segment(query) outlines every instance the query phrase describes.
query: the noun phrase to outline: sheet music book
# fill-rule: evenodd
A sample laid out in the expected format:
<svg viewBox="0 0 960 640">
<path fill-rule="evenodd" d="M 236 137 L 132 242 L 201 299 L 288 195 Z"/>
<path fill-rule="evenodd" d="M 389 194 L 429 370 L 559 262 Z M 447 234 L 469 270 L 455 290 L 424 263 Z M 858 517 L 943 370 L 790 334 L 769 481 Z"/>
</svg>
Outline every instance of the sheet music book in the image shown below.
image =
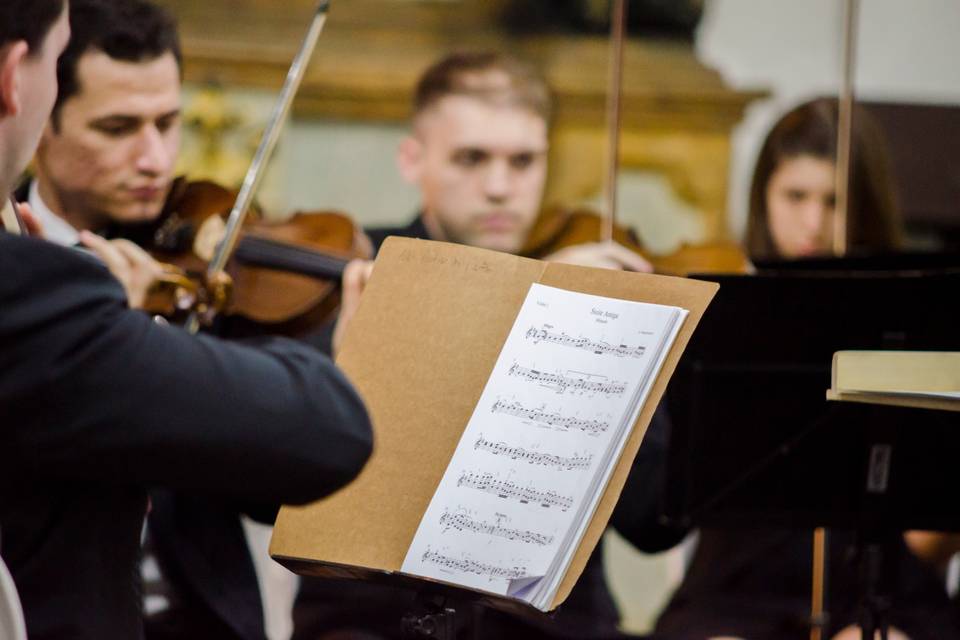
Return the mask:
<svg viewBox="0 0 960 640">
<path fill-rule="evenodd" d="M 555 264 L 465 246 L 390 237 L 385 243 L 336 361 L 364 398 L 375 428 L 375 451 L 359 478 L 342 490 L 307 507 L 282 507 L 269 548 L 273 558 L 296 573 L 443 589 L 509 609 L 552 611 L 568 596 L 605 529 L 650 420 L 683 351 L 718 286 L 704 281 Z"/>
<path fill-rule="evenodd" d="M 848 350 L 835 352 L 832 364 L 832 382 L 827 394 L 828 400 L 849 401 L 938 409 L 960 410 L 960 352 L 888 351 Z"/>
<path fill-rule="evenodd" d="M 599 499 L 634 421 L 688 311 L 675 307 L 620 300 L 532 284 L 454 454 L 415 535 L 402 566 L 404 572 L 522 599 L 542 610 L 546 610 Z"/>
</svg>

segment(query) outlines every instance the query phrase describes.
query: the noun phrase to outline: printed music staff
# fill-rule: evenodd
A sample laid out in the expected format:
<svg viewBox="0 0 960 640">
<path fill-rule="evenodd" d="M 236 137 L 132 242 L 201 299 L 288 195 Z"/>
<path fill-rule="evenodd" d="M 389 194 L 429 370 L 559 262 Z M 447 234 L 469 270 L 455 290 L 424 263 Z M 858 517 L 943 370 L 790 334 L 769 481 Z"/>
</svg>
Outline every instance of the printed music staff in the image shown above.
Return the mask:
<svg viewBox="0 0 960 640">
<path fill-rule="evenodd" d="M 683 309 L 583 294 L 533 284 L 517 316 L 467 426 L 417 530 L 402 567 L 403 572 L 452 582 L 493 593 L 522 598 L 542 608 L 550 601 L 593 512 L 656 375 L 687 313 Z"/>
</svg>

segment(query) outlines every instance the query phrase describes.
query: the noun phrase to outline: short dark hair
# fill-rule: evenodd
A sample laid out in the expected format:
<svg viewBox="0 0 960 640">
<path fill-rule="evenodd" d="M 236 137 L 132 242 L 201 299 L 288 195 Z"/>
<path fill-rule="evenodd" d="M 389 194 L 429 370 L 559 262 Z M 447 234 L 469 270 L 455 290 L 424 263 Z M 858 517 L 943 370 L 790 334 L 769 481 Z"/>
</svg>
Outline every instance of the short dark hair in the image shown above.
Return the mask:
<svg viewBox="0 0 960 640">
<path fill-rule="evenodd" d="M 116 60 L 138 62 L 153 60 L 169 52 L 175 56 L 178 66 L 182 67 L 182 56 L 176 22 L 166 10 L 146 0 L 70 0 L 71 41 L 58 62 L 59 91 L 53 111 L 53 123 L 57 124 L 59 112 L 65 102 L 80 91 L 77 70 L 80 58 L 89 51 L 99 51 Z"/>
<path fill-rule="evenodd" d="M 552 109 L 552 98 L 548 85 L 536 68 L 518 59 L 493 51 L 453 53 L 441 59 L 424 72 L 416 86 L 413 103 L 413 113 L 415 117 L 446 96 L 457 95 L 472 97 L 487 102 L 525 108 L 550 122 Z"/>
<path fill-rule="evenodd" d="M 773 259 L 778 257 L 770 230 L 766 200 L 767 187 L 771 177 L 783 161 L 806 155 L 836 163 L 839 113 L 838 101 L 834 98 L 820 98 L 799 105 L 781 117 L 768 134 L 757 159 L 750 191 L 746 242 L 748 254 L 755 259 Z M 867 111 L 858 105 L 854 109 L 852 122 L 849 200 L 849 244 L 851 250 L 878 252 L 898 249 L 902 241 L 902 229 L 893 181 L 890 159 L 882 131 Z"/>
<path fill-rule="evenodd" d="M 47 35 L 55 22 L 64 10 L 65 0 L 1 0 L 0 5 L 0 47 L 21 40 L 25 41 L 29 48 L 29 55 L 33 55 L 39 52 Z"/>
</svg>

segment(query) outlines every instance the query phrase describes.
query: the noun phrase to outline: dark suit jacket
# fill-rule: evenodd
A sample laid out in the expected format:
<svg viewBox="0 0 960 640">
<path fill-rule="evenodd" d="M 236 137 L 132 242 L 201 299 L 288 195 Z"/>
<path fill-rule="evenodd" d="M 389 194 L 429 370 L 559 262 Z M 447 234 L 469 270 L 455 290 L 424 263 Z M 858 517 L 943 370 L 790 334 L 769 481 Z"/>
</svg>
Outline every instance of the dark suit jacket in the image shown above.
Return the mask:
<svg viewBox="0 0 960 640">
<path fill-rule="evenodd" d="M 619 614 L 608 589 L 603 569 L 601 541 L 568 599 L 556 614 L 522 618 L 487 609 L 470 610 L 469 606 L 458 609 L 462 637 L 491 637 L 558 638 L 604 638 L 618 636 Z M 294 608 L 294 640 L 315 640 L 321 633 L 336 629 L 362 629 L 388 637 L 397 637 L 401 617 L 415 608 L 413 594 L 395 588 L 336 580 L 304 577 Z M 611 525 L 637 548 L 646 552 L 662 551 L 673 546 L 681 540 L 685 532 L 662 526 L 659 521 L 665 476 L 665 456 L 669 427 L 667 414 L 658 408 L 649 427 L 611 521 Z M 430 239 L 421 218 L 417 217 L 407 227 L 368 229 L 367 233 L 376 250 L 389 235 Z"/>
<path fill-rule="evenodd" d="M 152 508 L 148 516 L 148 525 L 155 558 L 168 585 L 179 599 L 173 608 L 160 615 L 145 618 L 147 640 L 163 640 L 198 634 L 216 640 L 265 640 L 265 625 L 257 576 L 240 519 L 241 513 L 272 525 L 278 505 L 237 504 L 208 496 L 151 488 L 150 493 Z M 156 220 L 124 225 L 112 224 L 100 232 L 106 237 L 128 239 L 148 249 L 154 246 L 156 232 L 176 208 L 173 204 L 189 184 L 185 179 L 178 179 L 171 190 L 170 202 Z M 15 195 L 20 202 L 29 199 L 30 180 L 18 187 Z M 190 242 L 189 234 L 182 234 L 181 242 Z"/>
<path fill-rule="evenodd" d="M 101 264 L 81 254 L 41 241 L 0 234 L 0 552 L 10 568 L 22 598 L 30 638 L 137 638 L 141 636 L 138 560 L 147 486 L 161 486 L 236 502 L 300 504 L 318 499 L 348 482 L 362 466 L 371 450 L 371 428 L 359 397 L 326 357 L 294 342 L 278 339 L 261 341 L 258 348 L 188 335 L 179 328 L 158 326 L 144 314 L 127 310 L 123 290 Z"/>
<path fill-rule="evenodd" d="M 147 520 L 153 554 L 167 584 L 174 592 L 175 601 L 169 610 L 144 618 L 146 640 L 167 640 L 186 637 L 200 636 L 214 640 L 266 640 L 264 616 L 256 571 L 239 515 L 251 510 L 232 502 L 200 494 L 154 488 L 149 491 L 151 507 Z M 272 524 L 277 509 L 267 509 L 268 515 L 258 519 Z"/>
</svg>

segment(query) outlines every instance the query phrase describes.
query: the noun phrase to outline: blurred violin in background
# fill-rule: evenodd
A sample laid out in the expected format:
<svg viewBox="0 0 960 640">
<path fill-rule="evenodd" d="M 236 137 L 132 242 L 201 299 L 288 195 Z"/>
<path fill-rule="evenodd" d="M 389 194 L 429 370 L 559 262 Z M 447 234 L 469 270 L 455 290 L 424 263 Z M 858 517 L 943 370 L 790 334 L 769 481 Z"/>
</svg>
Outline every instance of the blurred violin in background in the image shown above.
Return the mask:
<svg viewBox="0 0 960 640">
<path fill-rule="evenodd" d="M 665 275 L 684 276 L 697 273 L 749 273 L 751 266 L 745 253 L 737 244 L 730 242 L 718 242 L 699 245 L 684 245 L 672 253 L 660 255 L 647 252 L 632 229 L 614 224 L 612 228 L 612 240 L 641 255 L 653 265 L 655 273 Z M 589 209 L 581 208 L 572 209 L 556 208 L 542 212 L 530 234 L 522 255 L 535 258 L 543 258 L 563 248 L 580 244 L 596 242 L 604 237 L 605 219 Z"/>
<path fill-rule="evenodd" d="M 614 0 L 611 5 L 610 63 L 609 67 L 607 115 L 607 158 L 604 191 L 605 208 L 603 216 L 584 208 L 569 209 L 557 208 L 542 212 L 532 229 L 522 255 L 537 258 L 544 258 L 565 247 L 602 241 L 615 242 L 641 255 L 653 266 L 655 273 L 682 276 L 697 273 L 748 273 L 752 268 L 744 251 L 736 243 L 722 242 L 693 246 L 685 245 L 668 255 L 654 255 L 645 250 L 636 234 L 632 230 L 616 224 L 617 206 L 617 182 L 620 162 L 619 153 L 623 59 L 627 6 L 624 0 Z"/>
</svg>

